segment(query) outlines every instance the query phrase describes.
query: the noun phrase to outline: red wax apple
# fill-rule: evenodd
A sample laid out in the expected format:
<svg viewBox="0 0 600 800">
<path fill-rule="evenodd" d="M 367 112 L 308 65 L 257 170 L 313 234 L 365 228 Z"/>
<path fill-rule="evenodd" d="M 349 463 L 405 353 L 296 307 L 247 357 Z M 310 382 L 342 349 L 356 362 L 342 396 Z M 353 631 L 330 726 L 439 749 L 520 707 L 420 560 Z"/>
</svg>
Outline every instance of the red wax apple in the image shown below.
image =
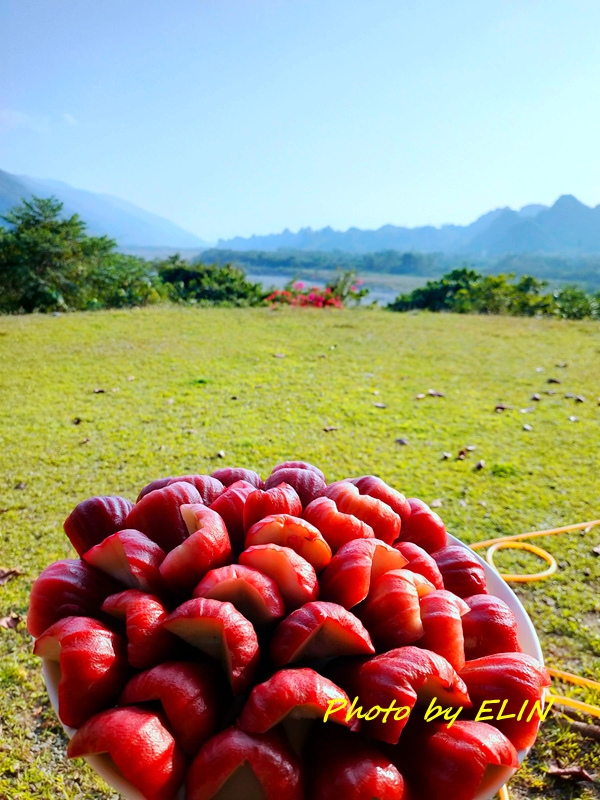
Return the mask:
<svg viewBox="0 0 600 800">
<path fill-rule="evenodd" d="M 295 490 L 287 484 L 282 483 L 266 491 L 256 490 L 248 494 L 243 512 L 243 524 L 246 532 L 257 522 L 267 516 L 280 513 L 296 516 L 302 516 L 302 505 L 299 497 Z"/>
<path fill-rule="evenodd" d="M 267 478 L 265 485 L 266 490 L 272 488 L 284 482 L 293 487 L 300 498 L 303 508 L 319 496 L 323 495 L 326 489 L 326 484 L 323 478 L 313 470 L 291 467 L 285 467 L 281 466 Z"/>
<path fill-rule="evenodd" d="M 127 637 L 127 657 L 130 665 L 138 669 L 146 669 L 160 663 L 171 656 L 178 640 L 162 628 L 162 622 L 168 617 L 168 612 L 157 597 L 132 589 L 108 597 L 102 606 L 102 610 L 119 619 L 125 620 Z"/>
<path fill-rule="evenodd" d="M 172 477 L 170 475 L 169 477 L 159 478 L 155 479 L 149 483 L 144 486 L 140 491 L 136 500 L 136 504 L 147 494 L 158 489 L 161 489 L 168 485 L 172 481 Z"/>
<path fill-rule="evenodd" d="M 395 513 L 399 515 L 403 524 L 411 514 L 411 508 L 409 503 L 405 496 L 376 476 L 371 475 L 367 475 L 356 478 L 348 478 L 347 481 L 355 485 L 361 494 L 370 496 L 380 500 L 389 506 Z"/>
<path fill-rule="evenodd" d="M 535 712 L 535 703 L 542 699 L 545 687 L 550 686 L 550 678 L 547 671 L 533 657 L 520 653 L 504 653 L 486 656 L 466 663 L 460 674 L 466 685 L 473 704 L 473 711 L 479 711 L 479 721 L 488 721 L 500 730 L 513 744 L 517 750 L 528 748 L 535 740 L 540 720 L 539 709 Z M 483 701 L 490 701 L 484 709 L 480 709 Z M 504 719 L 498 719 L 500 712 Z"/>
<path fill-rule="evenodd" d="M 339 481 L 328 486 L 324 494 L 335 502 L 338 510 L 344 513 L 353 515 L 364 522 L 372 528 L 376 538 L 381 540 L 388 544 L 392 544 L 399 536 L 401 527 L 401 517 L 391 509 L 389 505 L 376 498 L 366 494 L 361 494 L 357 486 L 347 481 Z"/>
<path fill-rule="evenodd" d="M 59 697 L 59 717 L 65 725 L 76 728 L 95 714 L 114 704 L 127 679 L 126 643 L 121 637 L 93 618 L 77 616 L 61 619 L 49 628 L 35 643 L 34 654 L 60 663 L 61 675 L 58 691 Z"/>
<path fill-rule="evenodd" d="M 319 589 L 316 573 L 312 565 L 290 548 L 270 543 L 250 547 L 241 553 L 238 563 L 257 569 L 274 580 L 278 586 L 288 612 L 292 611 L 309 602 L 318 599 Z"/>
<path fill-rule="evenodd" d="M 257 488 L 242 479 L 231 484 L 224 493 L 211 504 L 210 508 L 221 516 L 226 526 L 233 550 L 238 554 L 244 547 L 244 524 L 243 517 L 245 504 L 248 497 Z"/>
<path fill-rule="evenodd" d="M 159 701 L 179 743 L 186 754 L 191 757 L 197 753 L 201 745 L 216 732 L 222 705 L 222 690 L 215 665 L 209 659 L 195 663 L 176 661 L 167 661 L 135 676 L 128 682 L 119 699 L 119 705 L 128 706 L 155 701 Z"/>
<path fill-rule="evenodd" d="M 231 602 L 240 612 L 256 626 L 266 625 L 282 618 L 285 613 L 284 602 L 276 581 L 254 568 L 238 564 L 234 564 L 214 569 L 207 573 L 194 590 L 194 598 L 202 597 Z"/>
<path fill-rule="evenodd" d="M 239 694 L 251 685 L 259 660 L 259 646 L 255 631 L 251 623 L 230 603 L 209 599 L 199 598 L 187 601 L 174 611 L 163 623 L 164 628 L 206 653 L 222 661 L 234 694 Z"/>
<path fill-rule="evenodd" d="M 313 472 L 317 475 L 325 482 L 325 476 L 321 469 L 305 461 L 286 461 L 275 466 L 272 470 L 272 474 L 283 469 L 304 469 Z"/>
<path fill-rule="evenodd" d="M 516 617 L 513 612 L 500 598 L 487 594 L 469 596 L 465 601 L 469 609 L 462 618 L 462 624 L 464 639 L 466 660 L 472 660 L 497 653 L 520 652 L 521 648 L 518 641 Z"/>
<path fill-rule="evenodd" d="M 469 611 L 468 605 L 461 599 L 446 590 L 437 590 L 420 598 L 421 621 L 424 629 L 424 634 L 418 642 L 419 646 L 443 656 L 453 667 L 458 671 L 465 665 L 465 651 L 461 617 Z"/>
<path fill-rule="evenodd" d="M 186 782 L 186 800 L 211 800 L 223 789 L 221 796 L 241 800 L 247 796 L 248 786 L 259 784 L 262 797 L 266 800 L 304 800 L 300 763 L 282 735 L 276 731 L 260 735 L 247 733 L 234 726 L 220 733 L 204 744 L 189 769 Z"/>
<path fill-rule="evenodd" d="M 167 485 L 178 482 L 187 482 L 194 486 L 200 494 L 203 503 L 207 506 L 211 504 L 224 492 L 226 487 L 221 481 L 214 477 L 206 475 L 195 475 L 188 475 L 172 478 Z"/>
<path fill-rule="evenodd" d="M 211 475 L 222 483 L 225 487 L 229 487 L 238 482 L 242 481 L 251 485 L 255 488 L 264 489 L 265 485 L 261 477 L 251 469 L 226 467 L 215 470 Z"/>
<path fill-rule="evenodd" d="M 117 591 L 121 588 L 117 582 L 99 570 L 80 560 L 67 559 L 53 563 L 45 568 L 33 584 L 30 596 L 27 625 L 30 634 L 38 638 L 45 630 L 60 619 L 69 616 L 88 616 L 95 617 L 100 615 L 100 607 L 107 596 Z"/>
<path fill-rule="evenodd" d="M 487 590 L 484 567 L 473 552 L 468 548 L 457 545 L 445 547 L 432 553 L 442 575 L 445 589 L 462 598 L 466 598 L 475 594 L 486 594 Z"/>
<path fill-rule="evenodd" d="M 303 518 L 319 530 L 329 545 L 334 554 L 345 544 L 355 539 L 361 539 L 376 538 L 373 529 L 361 520 L 350 514 L 345 514 L 339 511 L 334 501 L 326 497 L 319 497 L 310 503 L 304 510 Z"/>
<path fill-rule="evenodd" d="M 114 533 L 127 527 L 126 522 L 127 517 L 133 507 L 130 501 L 118 496 L 100 496 L 93 497 L 78 504 L 64 522 L 64 529 L 69 539 L 80 556 L 92 547 Z"/>
<path fill-rule="evenodd" d="M 333 558 L 321 577 L 320 584 L 322 598 L 338 603 L 348 609 L 359 603 L 367 597 L 372 582 L 385 572 L 404 567 L 407 562 L 406 558 L 392 547 L 377 539 L 359 539 L 343 545 Z"/>
<path fill-rule="evenodd" d="M 310 563 L 314 568 L 317 574 L 327 566 L 331 559 L 331 549 L 317 528 L 300 518 L 285 514 L 269 515 L 251 527 L 246 536 L 246 548 L 259 544 L 272 543 L 291 548 Z"/>
<path fill-rule="evenodd" d="M 98 714 L 87 721 L 76 733 L 69 743 L 66 754 L 71 758 L 103 753 L 108 753 L 125 778 L 148 800 L 175 800 L 185 775 L 186 759 L 169 728 L 164 716 L 145 709 L 124 707 L 111 709 Z"/>
<path fill-rule="evenodd" d="M 180 511 L 189 532 L 190 536 L 168 554 L 160 566 L 160 573 L 168 587 L 176 594 L 189 596 L 197 584 L 209 570 L 226 565 L 233 560 L 231 544 L 225 523 L 218 513 L 201 504 L 181 505 Z"/>
<path fill-rule="evenodd" d="M 154 594 L 162 594 L 165 590 L 165 585 L 159 570 L 161 564 L 165 557 L 165 552 L 142 532 L 134 530 L 123 530 L 108 537 L 104 541 L 90 549 L 83 557 L 85 561 L 101 570 L 127 587 Z"/>
<path fill-rule="evenodd" d="M 342 689 L 331 681 L 309 668 L 291 668 L 279 671 L 266 681 L 254 687 L 246 703 L 238 720 L 238 724 L 241 729 L 250 733 L 265 733 L 287 717 L 296 718 L 322 719 L 328 711 L 328 720 L 357 730 L 360 724 L 355 716 L 352 721 L 346 721 L 346 711 L 350 705 L 348 697 Z M 336 707 L 332 707 L 332 701 L 336 701 Z"/>
<path fill-rule="evenodd" d="M 183 504 L 200 503 L 202 499 L 196 488 L 185 482 L 177 482 L 160 489 L 155 490 L 145 495 L 133 508 L 127 518 L 125 527 L 140 530 L 159 545 L 167 553 L 186 539 L 189 534 L 185 523 L 180 512 L 180 508 Z"/>
<path fill-rule="evenodd" d="M 407 499 L 411 509 L 410 517 L 403 521 L 402 531 L 400 535 L 401 540 L 415 543 L 425 550 L 430 554 L 446 546 L 447 536 L 445 526 L 438 514 L 431 510 L 425 502 L 417 498 Z"/>
<path fill-rule="evenodd" d="M 394 548 L 398 550 L 407 560 L 406 568 L 425 577 L 430 582 L 434 585 L 436 589 L 444 589 L 443 579 L 435 560 L 430 554 L 421 547 L 411 542 L 403 542 L 399 541 L 394 544 Z"/>
<path fill-rule="evenodd" d="M 298 660 L 313 658 L 326 658 L 345 655 L 358 655 L 371 654 L 375 652 L 370 635 L 356 616 L 338 604 L 320 601 L 308 603 L 301 608 L 293 612 L 278 626 L 271 643 L 271 657 L 276 666 L 282 666 Z"/>
</svg>

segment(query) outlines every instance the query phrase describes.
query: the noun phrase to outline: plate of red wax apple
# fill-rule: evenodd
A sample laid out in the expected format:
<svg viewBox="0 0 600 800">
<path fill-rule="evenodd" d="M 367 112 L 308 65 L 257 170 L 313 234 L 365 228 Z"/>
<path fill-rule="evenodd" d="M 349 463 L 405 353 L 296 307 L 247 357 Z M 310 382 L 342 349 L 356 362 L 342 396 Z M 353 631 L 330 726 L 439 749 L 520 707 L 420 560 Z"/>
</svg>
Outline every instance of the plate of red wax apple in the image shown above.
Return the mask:
<svg viewBox="0 0 600 800">
<path fill-rule="evenodd" d="M 254 800 L 331 800 L 487 800 L 512 776 L 536 738 L 545 688 L 550 684 L 534 629 L 519 601 L 494 569 L 447 532 L 441 518 L 419 499 L 408 498 L 373 475 L 327 483 L 321 469 L 297 460 L 277 465 L 265 481 L 250 469 L 224 468 L 208 474 L 155 479 L 142 489 L 135 504 L 119 496 L 89 498 L 78 504 L 63 525 L 79 557 L 50 564 L 37 579 L 31 591 L 28 626 L 43 664 L 49 695 L 69 738 L 68 757 L 85 757 L 96 771 L 126 798 L 154 800 Z"/>
</svg>

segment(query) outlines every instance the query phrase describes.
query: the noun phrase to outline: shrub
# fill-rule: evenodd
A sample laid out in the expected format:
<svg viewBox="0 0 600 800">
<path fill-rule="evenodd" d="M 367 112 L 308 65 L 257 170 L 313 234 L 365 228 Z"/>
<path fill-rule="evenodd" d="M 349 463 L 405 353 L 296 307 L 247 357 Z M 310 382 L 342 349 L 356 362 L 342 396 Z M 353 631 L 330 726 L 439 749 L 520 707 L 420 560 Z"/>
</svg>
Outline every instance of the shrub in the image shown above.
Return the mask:
<svg viewBox="0 0 600 800">
<path fill-rule="evenodd" d="M 250 306 L 262 304 L 265 294 L 260 284 L 255 284 L 248 281 L 243 270 L 230 264 L 220 266 L 216 264 L 208 265 L 198 263 L 190 264 L 177 255 L 161 262 L 154 262 L 154 266 L 163 282 L 167 285 L 170 298 L 176 301 L 205 305 Z"/>
</svg>

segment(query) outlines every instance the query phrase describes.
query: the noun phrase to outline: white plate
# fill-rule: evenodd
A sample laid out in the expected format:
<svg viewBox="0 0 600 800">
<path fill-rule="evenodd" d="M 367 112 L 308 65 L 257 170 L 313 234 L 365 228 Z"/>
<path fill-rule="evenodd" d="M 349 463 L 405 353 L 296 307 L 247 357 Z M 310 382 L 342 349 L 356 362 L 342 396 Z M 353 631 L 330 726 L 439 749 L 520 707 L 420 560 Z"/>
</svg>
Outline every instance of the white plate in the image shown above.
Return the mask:
<svg viewBox="0 0 600 800">
<path fill-rule="evenodd" d="M 516 617 L 519 643 L 524 653 L 531 655 L 543 665 L 543 656 L 539 640 L 530 618 L 516 595 L 495 569 L 489 566 L 476 552 L 476 557 L 484 566 L 489 593 L 503 600 L 511 609 Z M 144 800 L 144 796 L 125 779 L 108 756 L 86 756 L 86 761 L 111 787 L 120 793 L 125 800 Z M 486 773 L 479 790 L 474 800 L 490 800 L 517 770 L 509 767 L 490 767 Z M 47 689 L 53 708 L 58 711 L 58 684 L 60 677 L 60 671 L 58 663 L 43 658 L 43 672 Z M 470 549 L 454 536 L 448 535 L 449 544 L 458 545 Z M 74 735 L 75 729 L 62 725 L 70 739 Z M 519 751 L 519 762 L 521 765 L 529 750 Z M 183 788 L 179 796 L 183 800 Z"/>
</svg>

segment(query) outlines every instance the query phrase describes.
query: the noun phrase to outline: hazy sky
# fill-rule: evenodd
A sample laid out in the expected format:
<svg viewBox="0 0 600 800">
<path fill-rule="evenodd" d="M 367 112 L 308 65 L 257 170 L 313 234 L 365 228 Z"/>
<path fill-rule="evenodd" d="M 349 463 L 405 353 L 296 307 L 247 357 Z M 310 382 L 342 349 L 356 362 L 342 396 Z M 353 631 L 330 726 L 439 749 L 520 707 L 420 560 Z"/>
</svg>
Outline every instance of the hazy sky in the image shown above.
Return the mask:
<svg viewBox="0 0 600 800">
<path fill-rule="evenodd" d="M 552 201 L 566 192 L 593 206 L 600 201 L 600 2 L 594 0 L 243 0 L 0 0 L 0 168 L 14 173 L 63 180 L 78 187 L 117 195 L 171 219 L 205 239 L 329 225 L 334 227 L 466 223 L 493 207 Z"/>
</svg>

